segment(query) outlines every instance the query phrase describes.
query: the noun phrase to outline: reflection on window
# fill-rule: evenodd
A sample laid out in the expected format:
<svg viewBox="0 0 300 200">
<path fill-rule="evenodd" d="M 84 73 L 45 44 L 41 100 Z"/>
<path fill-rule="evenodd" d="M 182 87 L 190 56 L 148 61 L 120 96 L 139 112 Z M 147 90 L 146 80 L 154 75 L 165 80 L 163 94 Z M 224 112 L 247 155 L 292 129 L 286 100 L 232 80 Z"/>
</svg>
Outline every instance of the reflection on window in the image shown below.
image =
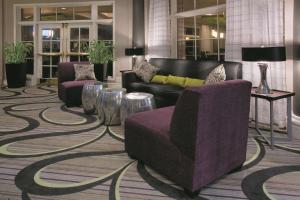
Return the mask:
<svg viewBox="0 0 300 200">
<path fill-rule="evenodd" d="M 73 20 L 74 16 L 73 18 L 73 8 L 69 7 L 59 7 L 61 8 L 57 8 L 57 19 L 58 21 L 63 20 Z"/>
<path fill-rule="evenodd" d="M 59 21 L 78 20 L 90 20 L 91 18 L 91 6 L 82 6 L 78 7 L 44 7 L 40 8 L 40 20 L 43 21 Z"/>
<path fill-rule="evenodd" d="M 91 19 L 91 7 L 89 6 L 84 6 L 80 7 L 76 7 L 74 8 L 75 20 L 87 20 Z"/>
<path fill-rule="evenodd" d="M 34 29 L 32 25 L 24 25 L 22 26 L 21 27 L 21 42 L 27 43 L 31 45 L 29 46 L 32 46 L 31 51 L 27 54 L 26 58 L 27 70 L 27 74 L 33 74 L 34 70 L 34 61 L 33 63 L 34 57 Z"/>
<path fill-rule="evenodd" d="M 40 20 L 43 21 L 56 21 L 57 18 L 56 13 L 57 15 L 56 11 L 56 8 L 54 7 L 46 7 L 44 8 L 40 8 Z"/>
<path fill-rule="evenodd" d="M 113 17 L 113 7 L 112 5 L 108 5 L 106 6 L 98 6 L 98 19 L 112 19 Z"/>
<path fill-rule="evenodd" d="M 100 24 L 98 26 L 98 40 L 112 41 L 113 39 L 113 32 L 112 28 L 113 29 L 112 25 L 108 25 Z"/>
<path fill-rule="evenodd" d="M 33 21 L 34 16 L 33 12 L 33 8 L 21 8 L 21 21 Z"/>
<path fill-rule="evenodd" d="M 196 16 L 188 17 L 177 18 L 177 57 L 184 59 L 207 60 L 224 60 L 225 45 L 226 27 L 226 22 L 225 11 L 218 13 L 217 10 L 213 13 L 207 13 L 201 14 L 201 9 Z M 209 0 L 205 1 L 201 0 L 195 0 L 195 9 L 205 8 L 218 5 L 216 0 Z M 225 3 L 225 0 L 219 0 L 222 4 Z M 177 0 L 178 3 L 182 3 L 181 0 Z M 180 7 L 183 9 L 186 7 Z"/>
</svg>

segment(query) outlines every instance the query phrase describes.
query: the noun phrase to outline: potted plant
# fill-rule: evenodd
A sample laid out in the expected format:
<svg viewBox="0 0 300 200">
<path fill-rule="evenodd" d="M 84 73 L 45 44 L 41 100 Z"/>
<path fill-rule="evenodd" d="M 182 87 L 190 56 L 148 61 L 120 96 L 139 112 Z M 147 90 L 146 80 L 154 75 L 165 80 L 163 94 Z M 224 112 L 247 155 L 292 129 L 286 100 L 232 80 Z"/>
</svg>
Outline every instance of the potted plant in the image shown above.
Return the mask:
<svg viewBox="0 0 300 200">
<path fill-rule="evenodd" d="M 7 83 L 9 88 L 13 88 L 24 87 L 26 83 L 26 70 L 27 72 L 26 65 L 26 61 L 25 59 L 28 53 L 30 53 L 32 46 L 29 44 L 21 42 L 17 42 L 15 43 L 11 43 L 6 45 L 4 49 L 4 54 L 6 70 L 6 75 Z"/>
<path fill-rule="evenodd" d="M 89 60 L 93 65 L 94 63 L 94 70 L 96 78 L 100 81 L 102 81 L 106 79 L 107 74 L 112 74 L 112 69 L 108 69 L 107 65 L 113 61 L 114 59 L 113 52 L 113 48 L 112 46 L 107 44 L 103 41 L 92 41 L 88 49 L 89 56 Z"/>
</svg>

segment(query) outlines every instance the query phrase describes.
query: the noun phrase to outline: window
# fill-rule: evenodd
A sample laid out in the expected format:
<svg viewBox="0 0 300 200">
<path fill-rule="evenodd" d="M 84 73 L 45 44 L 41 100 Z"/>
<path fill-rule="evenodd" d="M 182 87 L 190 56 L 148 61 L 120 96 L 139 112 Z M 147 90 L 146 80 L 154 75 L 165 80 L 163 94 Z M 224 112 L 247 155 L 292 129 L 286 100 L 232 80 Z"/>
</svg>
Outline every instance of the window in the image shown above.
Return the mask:
<svg viewBox="0 0 300 200">
<path fill-rule="evenodd" d="M 78 20 L 90 20 L 91 18 L 91 6 L 82 6 L 78 7 L 41 7 L 40 10 L 40 20 L 43 21 L 59 21 Z"/>
<path fill-rule="evenodd" d="M 226 27 L 225 4 L 225 0 L 181 0 L 177 0 L 177 11 L 178 9 L 177 18 L 177 57 L 182 59 L 205 60 L 224 60 L 225 42 Z"/>
<path fill-rule="evenodd" d="M 33 8 L 31 7 L 27 7 L 29 8 L 21 8 L 21 21 L 33 21 L 33 15 L 34 17 Z"/>
<path fill-rule="evenodd" d="M 113 6 L 111 5 L 107 5 L 105 6 L 98 6 L 98 19 L 112 19 L 113 17 Z"/>
</svg>

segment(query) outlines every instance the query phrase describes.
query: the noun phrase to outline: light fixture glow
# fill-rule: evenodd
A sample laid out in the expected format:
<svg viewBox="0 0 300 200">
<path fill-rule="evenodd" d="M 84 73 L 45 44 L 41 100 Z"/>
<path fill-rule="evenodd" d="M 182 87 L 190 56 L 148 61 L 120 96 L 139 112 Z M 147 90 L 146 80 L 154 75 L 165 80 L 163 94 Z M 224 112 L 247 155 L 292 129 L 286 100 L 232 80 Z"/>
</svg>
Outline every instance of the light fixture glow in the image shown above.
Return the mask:
<svg viewBox="0 0 300 200">
<path fill-rule="evenodd" d="M 217 38 L 218 34 L 216 30 L 212 29 L 212 34 L 211 32 L 212 36 L 212 37 Z"/>
</svg>

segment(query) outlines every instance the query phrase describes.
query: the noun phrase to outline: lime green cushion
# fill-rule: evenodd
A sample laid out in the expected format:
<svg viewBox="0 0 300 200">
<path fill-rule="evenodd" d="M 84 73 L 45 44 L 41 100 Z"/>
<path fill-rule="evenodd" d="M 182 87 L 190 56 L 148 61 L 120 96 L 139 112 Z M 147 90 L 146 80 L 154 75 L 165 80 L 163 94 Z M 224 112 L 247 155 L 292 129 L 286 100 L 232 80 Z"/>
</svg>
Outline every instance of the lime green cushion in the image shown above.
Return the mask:
<svg viewBox="0 0 300 200">
<path fill-rule="evenodd" d="M 166 83 L 166 84 L 170 84 L 179 86 L 184 87 L 185 82 L 186 78 L 185 77 L 181 77 L 169 75 L 167 80 Z"/>
<path fill-rule="evenodd" d="M 184 87 L 191 87 L 200 86 L 204 84 L 205 80 L 197 79 L 190 78 L 186 78 L 185 84 Z"/>
<path fill-rule="evenodd" d="M 168 76 L 159 75 L 156 75 L 152 78 L 151 82 L 154 83 L 160 83 L 165 84 L 167 82 Z"/>
</svg>

